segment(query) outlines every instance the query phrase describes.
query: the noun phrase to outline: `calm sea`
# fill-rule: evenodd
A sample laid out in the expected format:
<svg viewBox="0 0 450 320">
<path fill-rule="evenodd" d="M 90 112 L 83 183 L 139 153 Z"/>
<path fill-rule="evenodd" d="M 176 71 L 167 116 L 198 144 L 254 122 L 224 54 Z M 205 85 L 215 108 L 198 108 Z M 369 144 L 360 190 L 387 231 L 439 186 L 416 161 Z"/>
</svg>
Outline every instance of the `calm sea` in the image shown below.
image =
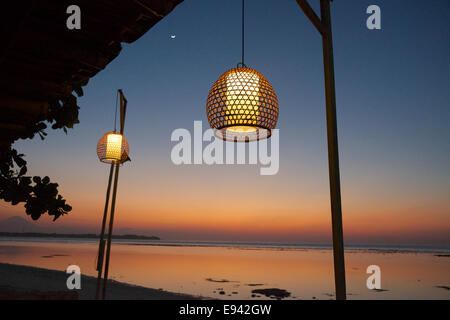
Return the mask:
<svg viewBox="0 0 450 320">
<path fill-rule="evenodd" d="M 333 273 L 333 257 L 331 247 L 326 245 L 270 243 L 181 241 L 115 240 L 112 247 L 110 270 L 111 278 L 118 281 L 153 288 L 223 299 L 267 299 L 269 298 L 253 290 L 275 288 L 286 290 L 291 295 L 286 299 L 332 299 L 334 290 Z M 349 299 L 450 299 L 450 291 L 446 288 L 450 287 L 450 248 L 392 246 L 346 246 L 346 270 Z M 97 239 L 11 238 L 0 238 L 0 262 L 65 271 L 68 266 L 74 264 L 80 266 L 82 274 L 96 276 Z M 367 290 L 366 281 L 369 276 L 366 272 L 369 265 L 378 265 L 381 270 L 382 291 Z"/>
</svg>

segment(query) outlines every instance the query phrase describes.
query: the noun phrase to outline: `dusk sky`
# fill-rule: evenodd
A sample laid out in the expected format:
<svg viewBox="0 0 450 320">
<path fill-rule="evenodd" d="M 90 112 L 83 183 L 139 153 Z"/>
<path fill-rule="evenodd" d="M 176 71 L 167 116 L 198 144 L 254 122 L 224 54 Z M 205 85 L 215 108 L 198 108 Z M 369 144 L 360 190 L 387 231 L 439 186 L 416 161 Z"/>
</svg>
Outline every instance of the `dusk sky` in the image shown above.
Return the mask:
<svg viewBox="0 0 450 320">
<path fill-rule="evenodd" d="M 280 131 L 280 168 L 277 175 L 261 177 L 258 165 L 173 165 L 170 156 L 172 147 L 171 134 L 176 128 L 186 128 L 192 132 L 195 119 L 203 121 L 203 131 L 209 127 L 205 107 L 209 90 L 220 75 L 241 61 L 241 1 L 186 0 L 132 45 L 124 44 L 121 54 L 90 81 L 78 103 L 80 107 L 80 123 L 66 135 L 60 130 L 48 130 L 47 139 L 20 140 L 13 146 L 27 157 L 29 174 L 49 177 L 60 184 L 59 191 L 73 207 L 72 212 L 53 223 L 48 215 L 42 216 L 37 225 L 53 225 L 56 230 L 99 232 L 103 210 L 109 167 L 97 160 L 96 145 L 101 136 L 114 128 L 116 89 L 122 88 L 129 103 L 125 129 L 132 160 L 121 167 L 114 230 L 127 230 L 159 236 L 163 239 L 193 240 L 272 241 L 304 243 L 330 243 L 331 232 L 324 87 L 321 37 L 294 1 L 246 0 L 246 65 L 261 72 L 272 85 L 279 99 L 280 112 L 277 127 Z M 450 41 L 450 4 L 448 0 L 418 1 L 337 0 L 331 3 L 333 30 L 344 235 L 347 244 L 429 244 L 450 246 Z M 368 30 L 366 8 L 373 3 L 381 7 L 382 30 Z M 0 219 L 18 215 L 27 218 L 23 204 L 15 206 L 0 201 Z M 319 1 L 310 0 L 311 5 L 319 12 Z"/>
</svg>

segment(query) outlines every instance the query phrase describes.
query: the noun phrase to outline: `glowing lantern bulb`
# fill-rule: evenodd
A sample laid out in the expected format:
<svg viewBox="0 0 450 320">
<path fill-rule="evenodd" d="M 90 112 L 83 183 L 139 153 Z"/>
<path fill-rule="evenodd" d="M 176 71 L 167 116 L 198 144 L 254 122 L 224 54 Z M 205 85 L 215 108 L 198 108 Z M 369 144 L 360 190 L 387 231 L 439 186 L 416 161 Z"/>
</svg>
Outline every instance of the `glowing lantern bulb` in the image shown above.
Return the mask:
<svg viewBox="0 0 450 320">
<path fill-rule="evenodd" d="M 128 157 L 129 153 L 129 146 L 126 139 L 122 134 L 115 132 L 111 132 L 104 134 L 97 144 L 97 154 L 101 162 L 108 163 L 121 163 L 125 161 Z"/>
</svg>

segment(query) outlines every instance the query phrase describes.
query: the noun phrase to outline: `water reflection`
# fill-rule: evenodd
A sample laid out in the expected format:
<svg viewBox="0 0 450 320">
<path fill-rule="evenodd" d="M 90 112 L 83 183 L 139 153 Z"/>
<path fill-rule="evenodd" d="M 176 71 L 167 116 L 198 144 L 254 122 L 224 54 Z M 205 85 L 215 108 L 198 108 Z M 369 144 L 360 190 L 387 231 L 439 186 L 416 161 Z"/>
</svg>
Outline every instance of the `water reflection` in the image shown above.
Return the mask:
<svg viewBox="0 0 450 320">
<path fill-rule="evenodd" d="M 332 252 L 328 250 L 298 250 L 252 249 L 225 247 L 193 247 L 114 244 L 112 249 L 110 273 L 112 279 L 142 286 L 221 299 L 267 299 L 264 289 L 281 289 L 281 297 L 288 299 L 332 299 L 334 289 Z M 450 299 L 450 292 L 437 287 L 450 285 L 450 257 L 438 257 L 428 253 L 380 253 L 357 251 L 346 252 L 347 283 L 349 299 Z M 81 267 L 81 273 L 95 277 L 97 243 L 15 242 L 0 242 L 0 262 L 32 266 L 65 271 L 68 265 L 76 264 Z M 387 291 L 372 292 L 366 288 L 366 267 L 372 264 L 380 265 L 382 272 L 382 288 Z M 256 293 L 251 291 L 260 290 Z"/>
</svg>

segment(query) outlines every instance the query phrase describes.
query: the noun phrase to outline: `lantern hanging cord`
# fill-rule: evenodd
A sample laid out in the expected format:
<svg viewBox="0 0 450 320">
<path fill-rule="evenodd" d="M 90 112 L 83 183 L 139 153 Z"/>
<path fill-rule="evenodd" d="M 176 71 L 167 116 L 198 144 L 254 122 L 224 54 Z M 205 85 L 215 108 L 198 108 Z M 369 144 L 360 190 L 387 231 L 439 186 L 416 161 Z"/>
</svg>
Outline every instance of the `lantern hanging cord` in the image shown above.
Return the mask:
<svg viewBox="0 0 450 320">
<path fill-rule="evenodd" d="M 245 67 L 244 60 L 244 21 L 245 23 L 244 16 L 244 0 L 242 0 L 242 57 L 241 62 Z"/>
<path fill-rule="evenodd" d="M 119 92 L 118 90 L 116 96 L 115 111 L 114 127 L 114 132 L 118 131 L 117 130 L 116 125 L 117 121 L 118 103 L 118 98 Z"/>
</svg>

